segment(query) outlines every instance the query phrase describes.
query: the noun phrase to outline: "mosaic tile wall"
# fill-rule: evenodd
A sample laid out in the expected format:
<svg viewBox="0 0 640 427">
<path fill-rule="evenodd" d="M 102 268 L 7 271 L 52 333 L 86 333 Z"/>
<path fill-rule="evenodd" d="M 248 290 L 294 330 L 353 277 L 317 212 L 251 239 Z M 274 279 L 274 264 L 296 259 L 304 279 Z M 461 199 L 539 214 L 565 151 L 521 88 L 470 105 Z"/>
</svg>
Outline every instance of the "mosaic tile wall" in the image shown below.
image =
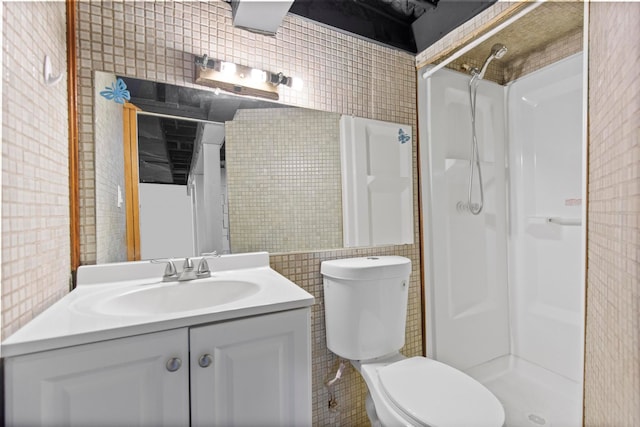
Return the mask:
<svg viewBox="0 0 640 427">
<path fill-rule="evenodd" d="M 585 426 L 640 426 L 640 81 L 637 76 L 640 65 L 640 3 L 613 3 L 591 3 L 589 28 L 589 147 L 587 312 L 585 394 Z"/>
<path fill-rule="evenodd" d="M 444 66 L 446 68 L 467 74 L 470 76 L 470 69 L 473 68 L 480 70 L 484 63 L 475 58 L 463 55 Z M 483 78 L 500 84 L 504 84 L 504 78 L 505 64 L 501 61 L 495 60 L 490 62 Z"/>
<path fill-rule="evenodd" d="M 340 141 L 339 114 L 303 109 L 278 108 L 271 109 L 239 110 L 233 120 L 226 123 L 225 132 L 226 161 L 228 178 L 229 219 L 232 252 L 248 252 L 265 250 L 271 253 L 338 248 L 343 247 L 342 228 Z"/>
<path fill-rule="evenodd" d="M 504 83 L 510 82 L 553 63 L 570 56 L 583 50 L 583 30 L 579 29 L 552 43 L 543 47 L 538 50 L 523 57 L 516 58 L 506 63 L 504 69 L 502 78 Z"/>
<path fill-rule="evenodd" d="M 299 92 L 286 88 L 280 89 L 281 101 L 286 104 L 342 114 L 409 124 L 416 130 L 415 81 L 415 60 L 413 56 L 377 45 L 292 16 L 287 16 L 275 37 L 258 35 L 232 27 L 230 4 L 220 1 L 198 2 L 160 2 L 146 1 L 82 2 L 78 6 L 78 43 L 80 119 L 81 205 L 81 263 L 86 264 L 96 263 L 95 194 L 96 190 L 94 157 L 93 76 L 95 71 L 104 71 L 131 77 L 193 87 L 194 55 L 207 54 L 211 57 L 299 77 L 304 80 L 304 88 Z M 390 254 L 406 256 L 411 259 L 414 267 L 410 291 L 410 308 L 408 316 L 406 355 L 414 355 L 422 353 L 422 332 L 419 258 L 419 245 L 410 245 L 380 248 L 298 253 L 293 255 L 273 255 L 273 261 L 279 271 L 317 296 L 316 317 L 323 304 L 322 295 L 316 288 L 319 281 L 319 260 L 324 258 Z M 323 426 L 332 425 L 355 426 L 369 424 L 364 408 L 364 390 L 358 376 L 350 369 L 335 391 L 341 406 L 340 412 L 329 412 L 319 403 L 314 408 L 314 425 Z M 315 321 L 313 330 L 314 354 L 313 366 L 315 399 L 318 403 L 326 398 L 320 379 L 329 371 L 327 364 L 330 357 L 322 348 L 325 339 L 323 322 Z M 417 189 L 417 156 L 414 150 L 414 195 L 415 241 L 419 243 Z"/>
<path fill-rule="evenodd" d="M 2 74 L 2 288 L 1 294 L 2 316 L 1 339 L 6 338 L 31 319 L 68 292 L 70 276 L 68 133 L 66 65 L 66 18 L 64 2 L 2 2 L 3 31 L 2 38 L 3 69 Z M 54 86 L 45 86 L 42 75 L 44 55 L 50 56 L 54 74 L 63 74 L 62 80 Z"/>
<path fill-rule="evenodd" d="M 312 375 L 313 387 L 313 426 L 364 426 L 369 425 L 364 406 L 364 397 L 366 393 L 365 383 L 351 365 L 347 363 L 345 374 L 334 386 L 334 393 L 338 403 L 337 409 L 328 409 L 329 390 L 325 386 L 326 381 L 334 378 L 340 359 L 326 348 L 323 289 L 322 277 L 320 273 L 320 265 L 323 261 L 347 257 L 356 257 L 390 255 L 396 255 L 413 258 L 414 254 L 413 244 L 401 247 L 365 248 L 354 250 L 339 250 L 309 253 L 296 253 L 273 255 L 270 260 L 272 268 L 302 286 L 316 298 L 316 303 L 312 308 L 312 347 L 313 369 Z M 412 263 L 406 331 L 405 346 L 401 351 L 408 356 L 422 355 L 422 338 L 420 266 L 414 259 Z"/>
<path fill-rule="evenodd" d="M 126 210 L 124 201 L 118 208 L 118 185 L 121 190 L 121 196 L 124 200 L 124 164 L 122 160 L 124 155 L 123 138 L 123 106 L 113 101 L 100 96 L 99 92 L 112 85 L 116 80 L 115 74 L 96 72 L 95 77 L 95 126 L 94 130 L 96 158 L 101 160 L 95 164 L 95 174 L 96 196 L 95 205 L 96 217 L 95 221 L 96 233 L 95 241 L 96 245 L 96 263 L 127 261 L 126 230 Z"/>
</svg>

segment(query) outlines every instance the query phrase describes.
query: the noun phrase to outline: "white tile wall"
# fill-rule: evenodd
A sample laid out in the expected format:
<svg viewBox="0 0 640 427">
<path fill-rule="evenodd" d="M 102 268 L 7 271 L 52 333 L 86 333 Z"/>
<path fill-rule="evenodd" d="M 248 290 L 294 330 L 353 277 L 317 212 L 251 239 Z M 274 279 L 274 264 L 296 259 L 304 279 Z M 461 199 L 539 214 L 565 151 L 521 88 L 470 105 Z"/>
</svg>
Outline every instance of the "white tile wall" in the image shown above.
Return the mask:
<svg viewBox="0 0 640 427">
<path fill-rule="evenodd" d="M 640 24 L 640 3 L 614 2 L 610 3 L 591 3 L 590 8 L 589 55 L 589 137 L 587 293 L 585 399 L 585 426 L 640 426 L 640 78 Z"/>
<path fill-rule="evenodd" d="M 68 113 L 66 71 L 66 23 L 64 2 L 2 2 L 3 34 L 2 46 L 3 64 L 2 87 L 2 284 L 1 288 L 2 316 L 1 338 L 6 338 L 39 313 L 68 292 L 70 276 L 70 245 L 68 143 Z M 42 75 L 44 56 L 50 56 L 54 74 L 64 74 L 62 79 L 56 86 L 45 86 Z"/>
</svg>

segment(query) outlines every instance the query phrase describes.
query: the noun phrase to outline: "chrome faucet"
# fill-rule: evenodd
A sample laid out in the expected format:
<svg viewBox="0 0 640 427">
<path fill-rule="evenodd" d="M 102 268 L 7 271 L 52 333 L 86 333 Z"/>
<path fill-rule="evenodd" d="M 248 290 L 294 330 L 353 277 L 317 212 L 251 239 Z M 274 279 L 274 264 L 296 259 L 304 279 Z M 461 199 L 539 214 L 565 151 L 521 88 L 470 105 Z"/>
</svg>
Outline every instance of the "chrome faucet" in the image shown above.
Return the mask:
<svg viewBox="0 0 640 427">
<path fill-rule="evenodd" d="M 187 257 L 184 261 L 182 271 L 179 276 L 177 280 L 180 281 L 185 281 L 197 279 L 202 278 L 210 277 L 210 271 L 207 263 L 205 257 L 202 257 L 199 262 L 197 269 L 194 269 L 193 259 Z"/>
<path fill-rule="evenodd" d="M 183 264 L 181 273 L 177 272 L 175 265 L 172 259 L 156 259 L 150 261 L 153 263 L 168 263 L 162 278 L 162 282 L 183 281 L 187 281 L 197 279 L 210 277 L 211 275 L 208 264 L 204 255 L 199 262 L 197 268 L 194 269 L 193 259 L 186 257 Z"/>
</svg>

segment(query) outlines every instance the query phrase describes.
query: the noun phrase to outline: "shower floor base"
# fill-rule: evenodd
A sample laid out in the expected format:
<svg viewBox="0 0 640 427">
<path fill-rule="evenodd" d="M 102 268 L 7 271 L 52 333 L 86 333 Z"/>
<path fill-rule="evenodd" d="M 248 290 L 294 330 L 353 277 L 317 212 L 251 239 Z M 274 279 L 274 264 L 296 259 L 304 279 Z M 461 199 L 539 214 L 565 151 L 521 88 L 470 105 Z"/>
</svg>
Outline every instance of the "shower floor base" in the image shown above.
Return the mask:
<svg viewBox="0 0 640 427">
<path fill-rule="evenodd" d="M 581 410 L 581 388 L 579 384 L 520 358 L 511 355 L 502 357 L 472 368 L 465 372 L 486 386 L 501 402 L 505 410 L 506 418 L 505 427 L 577 427 L 582 425 Z"/>
</svg>

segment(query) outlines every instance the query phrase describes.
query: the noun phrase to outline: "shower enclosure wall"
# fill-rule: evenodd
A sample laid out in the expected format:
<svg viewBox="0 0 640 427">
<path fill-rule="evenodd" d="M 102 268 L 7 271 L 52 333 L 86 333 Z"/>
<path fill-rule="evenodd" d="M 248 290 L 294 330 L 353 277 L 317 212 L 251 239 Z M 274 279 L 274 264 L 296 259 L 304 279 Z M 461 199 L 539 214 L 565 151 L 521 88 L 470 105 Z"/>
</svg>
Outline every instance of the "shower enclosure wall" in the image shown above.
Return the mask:
<svg viewBox="0 0 640 427">
<path fill-rule="evenodd" d="M 512 391 L 496 391 L 487 383 L 508 372 L 519 369 L 517 377 L 553 377 L 549 386 L 564 394 L 564 413 L 557 416 L 549 415 L 554 409 L 520 407 L 515 411 L 528 414 L 528 422 L 548 423 L 555 417 L 554 425 L 580 425 L 584 304 L 583 287 L 584 249 L 582 221 L 583 173 L 583 54 L 577 54 L 528 75 L 506 86 L 483 80 L 479 83 L 476 105 L 476 123 L 484 192 L 484 208 L 479 215 L 471 215 L 467 204 L 470 166 L 471 125 L 469 99 L 469 74 L 442 68 L 426 79 L 419 78 L 420 157 L 427 315 L 427 351 L 429 356 L 463 370 L 482 381 L 498 396 L 519 396 L 523 401 L 532 385 L 512 381 Z M 514 414 L 504 402 L 507 414 L 507 425 L 521 425 Z M 514 405 L 541 406 L 528 401 Z"/>
</svg>

